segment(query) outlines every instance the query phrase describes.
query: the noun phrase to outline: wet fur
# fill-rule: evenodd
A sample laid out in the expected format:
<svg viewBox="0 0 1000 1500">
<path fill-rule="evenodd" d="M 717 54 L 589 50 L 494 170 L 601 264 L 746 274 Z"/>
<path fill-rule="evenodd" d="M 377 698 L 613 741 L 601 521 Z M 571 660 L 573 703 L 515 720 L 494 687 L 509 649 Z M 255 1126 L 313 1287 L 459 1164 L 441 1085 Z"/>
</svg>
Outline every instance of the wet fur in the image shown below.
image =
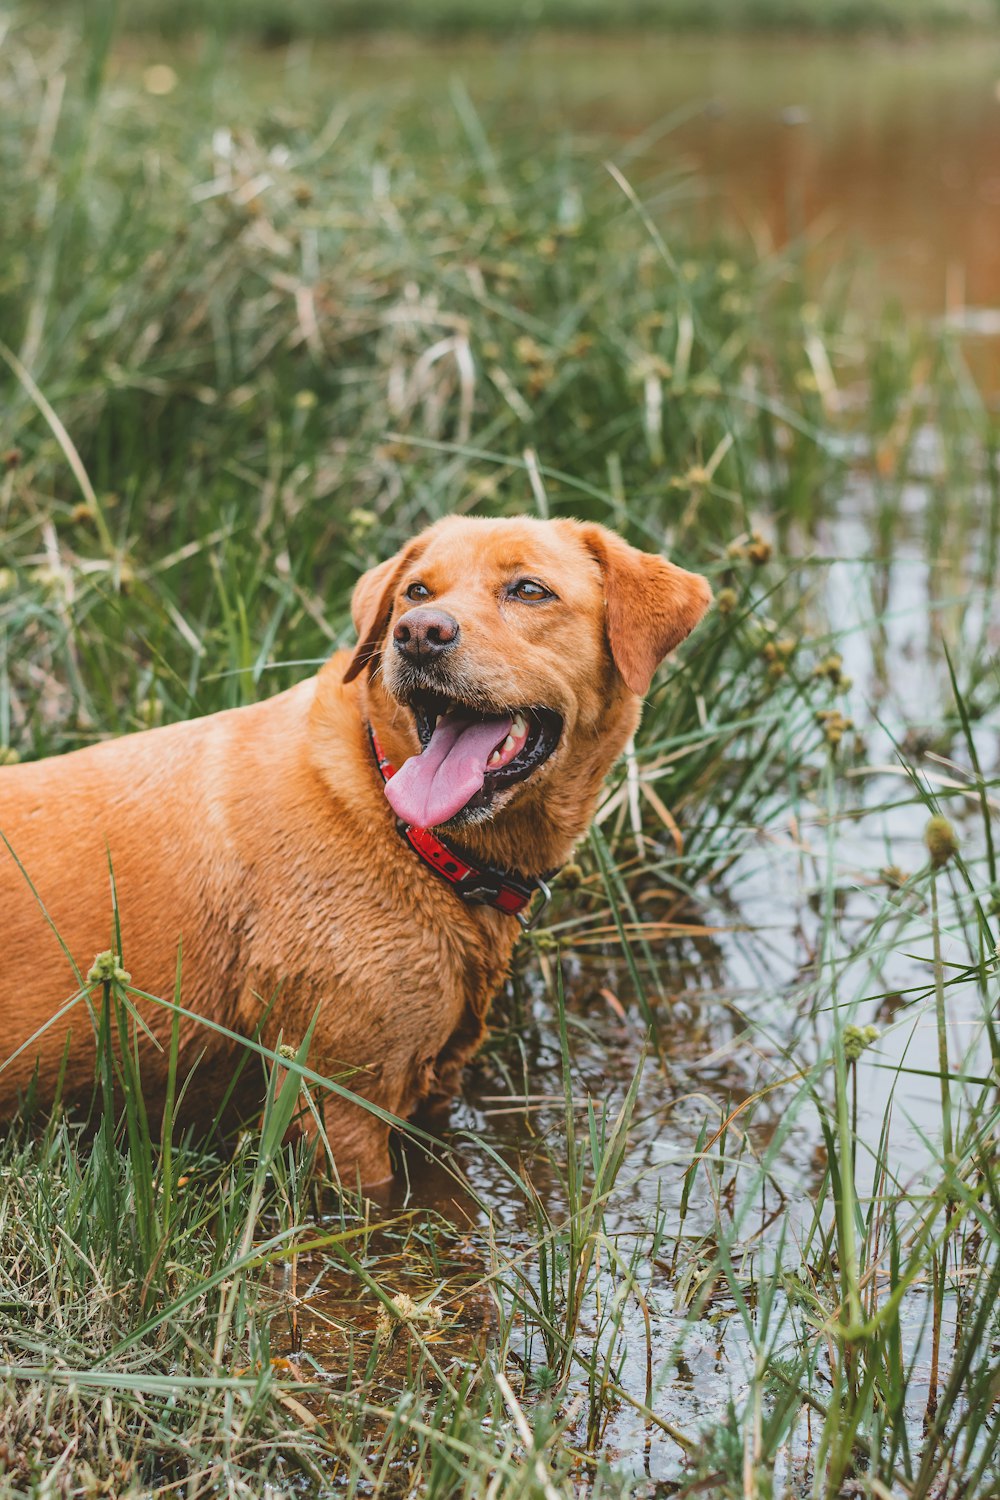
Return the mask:
<svg viewBox="0 0 1000 1500">
<path fill-rule="evenodd" d="M 35 887 L 37 899 L 7 848 L 0 848 L 0 901 L 4 926 L 0 994 L 0 1056 L 7 1057 L 40 1032 L 0 1074 L 0 1111 L 9 1115 L 34 1075 L 41 1102 L 51 1098 L 71 1030 L 64 1097 L 86 1101 L 93 1087 L 94 1029 L 83 1003 L 55 1024 L 46 1024 L 78 986 L 53 926 L 85 975 L 96 953 L 113 945 L 108 853 L 113 863 L 126 964 L 137 989 L 172 996 L 179 941 L 183 944 L 183 1004 L 241 1034 L 297 1043 L 319 1009 L 309 1065 L 404 1119 L 423 1102 L 448 1100 L 484 1032 L 488 1006 L 506 974 L 519 927 L 489 908 L 466 906 L 399 839 L 367 739 L 369 719 L 395 765 L 419 749 L 411 714 L 393 695 L 397 663 L 384 646 L 414 569 L 462 624 L 461 652 L 450 666 L 458 681 L 497 704 L 547 704 L 564 715 L 564 732 L 555 754 L 533 776 L 504 793 L 490 817 L 453 831 L 473 854 L 532 875 L 562 864 L 592 817 L 603 779 L 637 725 L 641 698 L 657 662 L 696 624 L 711 597 L 703 579 L 633 549 L 602 528 L 569 521 L 446 519 L 360 580 L 353 599 L 359 647 L 333 657 L 315 677 L 264 703 L 114 740 L 58 758 L 0 770 L 0 829 Z M 363 1109 L 329 1095 L 324 1123 L 342 1175 L 370 1185 L 389 1176 L 388 1129 Z M 238 1046 L 190 1020 L 181 1027 L 181 1075 L 198 1063 L 187 1107 L 210 1119 L 233 1076 Z M 515 565 L 550 582 L 560 595 L 557 609 L 498 603 L 498 583 Z M 230 1117 L 249 1117 L 261 1101 L 262 1066 L 252 1058 L 230 1103 Z M 162 1100 L 167 1052 L 146 1044 L 141 1063 L 151 1117 Z M 170 1015 L 148 1004 L 143 1016 L 165 1046 Z"/>
</svg>

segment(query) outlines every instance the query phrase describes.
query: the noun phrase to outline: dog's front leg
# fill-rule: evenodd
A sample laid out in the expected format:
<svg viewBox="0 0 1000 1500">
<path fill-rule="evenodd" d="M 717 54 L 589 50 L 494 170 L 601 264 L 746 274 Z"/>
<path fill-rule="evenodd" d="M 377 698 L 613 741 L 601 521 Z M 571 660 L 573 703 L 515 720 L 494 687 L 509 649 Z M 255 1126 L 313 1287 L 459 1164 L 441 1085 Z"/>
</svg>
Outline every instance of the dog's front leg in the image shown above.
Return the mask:
<svg viewBox="0 0 1000 1500">
<path fill-rule="evenodd" d="M 368 1191 L 391 1182 L 394 1176 L 389 1149 L 390 1126 L 378 1118 L 362 1103 L 354 1103 L 338 1095 L 328 1095 L 316 1112 L 307 1109 L 300 1118 L 307 1138 L 316 1140 L 319 1152 L 328 1155 L 328 1161 L 345 1189 Z M 324 1139 L 318 1141 L 319 1127 L 317 1112 L 321 1118 Z"/>
</svg>

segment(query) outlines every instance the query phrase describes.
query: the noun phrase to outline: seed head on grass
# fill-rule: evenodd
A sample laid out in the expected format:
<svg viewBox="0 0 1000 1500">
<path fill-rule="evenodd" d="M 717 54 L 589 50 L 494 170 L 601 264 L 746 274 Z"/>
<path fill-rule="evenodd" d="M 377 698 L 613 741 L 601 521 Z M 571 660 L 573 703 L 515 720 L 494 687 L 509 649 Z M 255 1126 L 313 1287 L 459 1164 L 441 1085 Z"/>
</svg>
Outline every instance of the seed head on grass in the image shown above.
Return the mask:
<svg viewBox="0 0 1000 1500">
<path fill-rule="evenodd" d="M 950 821 L 941 816 L 934 816 L 926 825 L 924 838 L 934 870 L 942 868 L 959 852 L 959 842 Z"/>
<path fill-rule="evenodd" d="M 347 514 L 347 525 L 348 533 L 355 542 L 361 543 L 367 540 L 368 536 L 378 526 L 378 517 L 371 511 L 362 507 L 354 507 Z"/>
<path fill-rule="evenodd" d="M 405 1293 L 396 1293 L 388 1303 L 381 1306 L 376 1323 L 376 1337 L 382 1341 L 387 1340 L 403 1327 L 422 1323 L 434 1326 L 442 1321 L 442 1311 L 432 1302 L 420 1304 Z"/>
<path fill-rule="evenodd" d="M 752 531 L 746 539 L 733 541 L 727 548 L 727 555 L 733 562 L 748 561 L 755 566 L 763 566 L 771 560 L 773 553 L 772 545 L 758 531 Z"/>
<path fill-rule="evenodd" d="M 547 362 L 545 353 L 535 339 L 528 335 L 522 335 L 515 340 L 514 351 L 520 363 L 531 366 L 540 367 L 544 366 Z"/>
<path fill-rule="evenodd" d="M 814 666 L 813 673 L 814 677 L 827 679 L 835 688 L 842 688 L 850 685 L 850 680 L 843 675 L 843 658 L 837 653 L 832 653 Z"/>
<path fill-rule="evenodd" d="M 854 1025 L 849 1025 L 844 1028 L 843 1039 L 844 1051 L 846 1059 L 850 1064 L 856 1062 L 867 1048 L 880 1038 L 879 1029 L 873 1025 L 862 1027 Z"/>
<path fill-rule="evenodd" d="M 755 566 L 762 566 L 771 560 L 772 552 L 772 545 L 758 533 L 753 532 L 746 550 L 747 559 Z"/>
<path fill-rule="evenodd" d="M 838 746 L 846 733 L 854 728 L 854 720 L 844 716 L 837 710 L 819 710 L 815 715 L 817 722 L 821 724 L 828 744 L 834 748 Z"/>
<path fill-rule="evenodd" d="M 88 984 L 106 983 L 115 982 L 126 985 L 131 983 L 131 974 L 122 967 L 118 956 L 111 950 L 107 950 L 98 954 L 95 958 L 87 976 Z"/>
<path fill-rule="evenodd" d="M 552 934 L 546 931 L 535 930 L 530 933 L 531 940 L 536 951 L 542 952 L 557 951 L 559 944 L 558 939 Z"/>
<path fill-rule="evenodd" d="M 768 675 L 773 678 L 778 678 L 785 674 L 787 663 L 794 654 L 798 644 L 797 640 L 792 637 L 784 637 L 766 642 L 761 649 L 761 655 L 769 664 Z"/>
</svg>

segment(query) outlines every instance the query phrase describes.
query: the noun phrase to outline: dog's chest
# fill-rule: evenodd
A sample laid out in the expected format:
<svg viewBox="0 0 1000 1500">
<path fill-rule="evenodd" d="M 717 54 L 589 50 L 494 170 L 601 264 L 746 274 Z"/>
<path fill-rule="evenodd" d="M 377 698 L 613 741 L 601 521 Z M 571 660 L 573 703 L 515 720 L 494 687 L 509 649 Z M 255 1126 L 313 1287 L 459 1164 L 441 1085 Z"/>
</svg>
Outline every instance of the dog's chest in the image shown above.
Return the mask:
<svg viewBox="0 0 1000 1500">
<path fill-rule="evenodd" d="M 482 1020 L 508 969 L 516 928 L 513 919 L 462 903 L 447 886 L 421 876 L 417 879 L 364 881 L 346 887 L 304 889 L 300 882 L 280 925 L 249 920 L 246 931 L 248 989 L 255 1009 L 263 996 L 280 996 L 274 1010 L 284 1018 L 286 1038 L 290 1027 L 303 1028 L 318 1013 L 316 1040 L 326 1056 L 354 1060 L 361 1054 L 428 1055 L 445 1046 L 456 1029 Z"/>
</svg>

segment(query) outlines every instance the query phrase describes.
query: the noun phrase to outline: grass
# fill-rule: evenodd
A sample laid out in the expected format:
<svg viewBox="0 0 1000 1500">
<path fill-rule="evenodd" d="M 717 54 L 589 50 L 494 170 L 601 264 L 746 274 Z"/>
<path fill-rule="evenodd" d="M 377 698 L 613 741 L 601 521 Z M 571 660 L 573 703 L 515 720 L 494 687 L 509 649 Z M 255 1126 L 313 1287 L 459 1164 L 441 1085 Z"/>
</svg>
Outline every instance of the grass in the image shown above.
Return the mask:
<svg viewBox="0 0 1000 1500">
<path fill-rule="evenodd" d="M 403 1157 L 410 1191 L 381 1206 L 336 1195 L 284 1136 L 283 1070 L 318 1088 L 306 1057 L 250 1056 L 269 1081 L 263 1125 L 226 1157 L 146 1116 L 133 1046 L 129 961 L 96 967 L 84 990 L 104 1041 L 95 1099 L 124 1098 L 81 1124 L 26 1111 L 0 1145 L 0 1491 L 12 1494 L 685 1495 L 984 1497 L 995 1492 L 998 1247 L 995 813 L 1000 682 L 991 649 L 1000 521 L 995 416 L 970 379 L 959 343 L 899 316 L 856 324 L 842 274 L 806 291 L 798 251 L 753 261 L 727 247 L 684 247 L 681 177 L 635 185 L 571 136 L 548 142 L 490 128 L 460 86 L 426 104 L 279 96 L 205 60 L 194 91 L 162 99 L 104 72 L 111 32 L 94 12 L 83 43 L 16 26 L 0 59 L 2 419 L 0 501 L 0 741 L 5 759 L 44 755 L 280 691 L 346 638 L 352 580 L 425 521 L 453 509 L 590 516 L 713 574 L 719 606 L 652 693 L 635 753 L 612 776 L 597 828 L 561 881 L 550 924 L 526 942 L 453 1126 L 429 1162 L 414 1145 Z M 931 817 L 947 818 L 956 848 L 922 844 Z"/>
<path fill-rule="evenodd" d="M 692 31 L 746 30 L 751 31 L 793 30 L 810 33 L 908 33 L 947 28 L 992 25 L 997 21 L 996 0 L 619 0 L 610 5 L 597 0 L 467 0 L 339 0 L 336 5 L 310 0 L 214 0 L 209 8 L 192 0 L 167 5 L 164 0 L 128 0 L 122 7 L 122 20 L 132 28 L 176 37 L 207 26 L 249 34 L 273 44 L 299 37 L 377 33 L 387 28 L 433 34 L 464 32 L 517 33 L 544 27 L 600 31 L 646 28 Z"/>
</svg>

